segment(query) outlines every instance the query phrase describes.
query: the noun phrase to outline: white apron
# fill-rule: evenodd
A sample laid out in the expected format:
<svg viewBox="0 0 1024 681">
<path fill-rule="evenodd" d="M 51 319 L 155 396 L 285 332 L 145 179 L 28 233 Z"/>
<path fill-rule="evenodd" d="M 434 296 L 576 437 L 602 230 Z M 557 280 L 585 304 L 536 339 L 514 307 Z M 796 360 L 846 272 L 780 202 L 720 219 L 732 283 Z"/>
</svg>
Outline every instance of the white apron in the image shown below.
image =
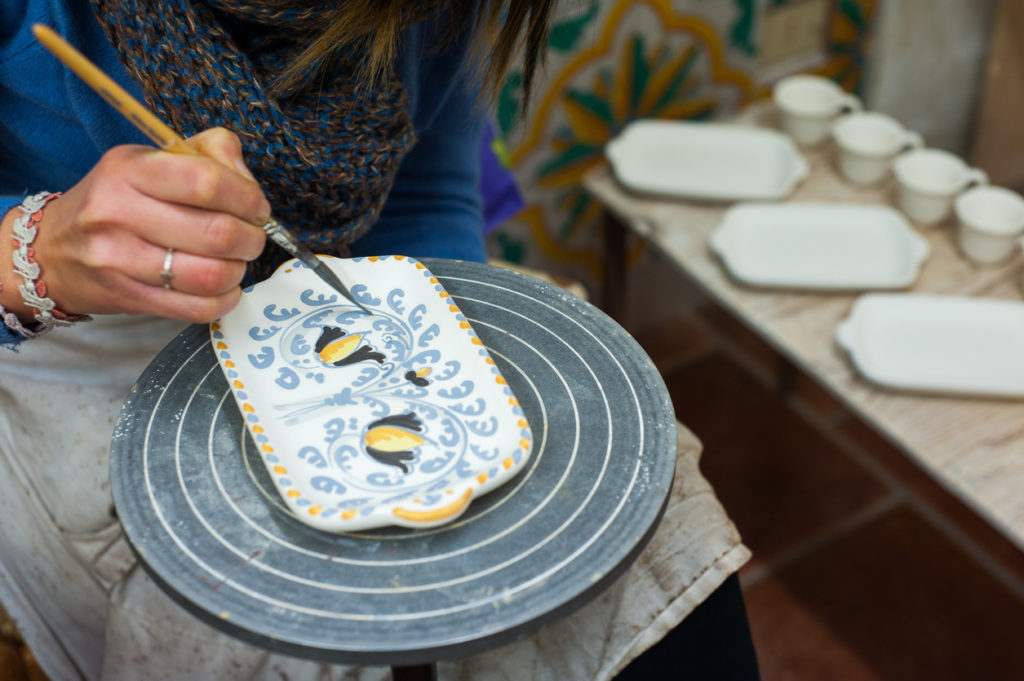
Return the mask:
<svg viewBox="0 0 1024 681">
<path fill-rule="evenodd" d="M 0 598 L 50 681 L 110 681 L 206 679 L 225 681 L 389 680 L 389 668 L 329 666 L 265 652 L 213 630 L 167 598 L 135 563 L 113 514 L 108 475 L 109 442 L 124 397 L 149 362 L 185 325 L 150 317 L 100 316 L 93 322 L 60 329 L 20 345 L 15 353 L 0 347 L 0 583 Z M 461 660 L 439 664 L 439 679 L 567 681 L 604 681 L 667 633 L 749 558 L 749 553 L 698 469 L 700 445 L 690 432 L 680 427 L 676 479 L 664 518 L 651 541 L 635 563 L 612 587 L 579 611 L 528 639 Z"/>
</svg>

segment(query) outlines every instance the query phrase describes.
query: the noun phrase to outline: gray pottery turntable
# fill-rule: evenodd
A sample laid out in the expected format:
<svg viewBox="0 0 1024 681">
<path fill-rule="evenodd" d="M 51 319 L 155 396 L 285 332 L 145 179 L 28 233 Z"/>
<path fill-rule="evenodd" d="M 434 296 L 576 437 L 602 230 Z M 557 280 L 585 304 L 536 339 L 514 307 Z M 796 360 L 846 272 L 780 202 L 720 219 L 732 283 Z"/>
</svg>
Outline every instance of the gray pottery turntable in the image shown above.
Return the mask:
<svg viewBox="0 0 1024 681">
<path fill-rule="evenodd" d="M 424 260 L 473 325 L 520 401 L 534 433 L 535 447 L 528 465 L 515 479 L 476 501 L 455 523 L 428 530 L 392 528 L 342 536 L 319 532 L 294 519 L 280 501 L 238 413 L 203 326 L 190 327 L 165 348 L 142 375 L 125 403 L 112 445 L 111 476 L 116 506 L 129 543 L 148 572 L 174 599 L 210 625 L 266 649 L 336 663 L 415 664 L 468 655 L 527 636 L 592 599 L 627 568 L 653 532 L 668 497 L 674 470 L 675 418 L 664 383 L 646 355 L 628 334 L 595 307 L 540 280 L 490 266 L 456 261 Z"/>
</svg>

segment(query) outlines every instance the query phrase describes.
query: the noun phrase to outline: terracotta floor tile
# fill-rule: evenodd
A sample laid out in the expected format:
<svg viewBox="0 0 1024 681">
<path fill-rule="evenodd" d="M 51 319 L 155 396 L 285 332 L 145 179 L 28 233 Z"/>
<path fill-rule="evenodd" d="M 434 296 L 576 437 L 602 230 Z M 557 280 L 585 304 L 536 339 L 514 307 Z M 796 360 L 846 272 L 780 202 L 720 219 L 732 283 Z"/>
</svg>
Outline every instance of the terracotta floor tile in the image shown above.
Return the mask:
<svg viewBox="0 0 1024 681">
<path fill-rule="evenodd" d="M 22 656 L 21 648 L 15 641 L 5 638 L 0 638 L 0 679 L 7 681 L 27 681 L 27 673 Z"/>
<path fill-rule="evenodd" d="M 26 681 L 50 681 L 48 676 L 42 670 L 29 650 L 23 647 L 23 654 L 26 673 Z"/>
<path fill-rule="evenodd" d="M 13 622 L 8 614 L 4 609 L 2 605 L 0 605 L 0 638 L 5 638 L 18 639 L 20 638 Z"/>
<path fill-rule="evenodd" d="M 885 681 L 839 634 L 828 627 L 813 610 L 804 604 L 778 579 L 768 576 L 743 592 L 763 681 Z"/>
<path fill-rule="evenodd" d="M 826 678 L 840 681 L 870 679 L 965 681 L 1024 678 L 1024 604 L 967 556 L 907 507 L 899 507 L 750 587 L 744 594 L 765 680 Z"/>
<path fill-rule="evenodd" d="M 679 418 L 700 437 L 705 446 L 701 467 L 758 561 L 767 561 L 818 535 L 888 494 L 888 490 L 827 440 L 748 373 L 721 355 L 713 355 L 681 368 L 665 376 Z"/>
</svg>

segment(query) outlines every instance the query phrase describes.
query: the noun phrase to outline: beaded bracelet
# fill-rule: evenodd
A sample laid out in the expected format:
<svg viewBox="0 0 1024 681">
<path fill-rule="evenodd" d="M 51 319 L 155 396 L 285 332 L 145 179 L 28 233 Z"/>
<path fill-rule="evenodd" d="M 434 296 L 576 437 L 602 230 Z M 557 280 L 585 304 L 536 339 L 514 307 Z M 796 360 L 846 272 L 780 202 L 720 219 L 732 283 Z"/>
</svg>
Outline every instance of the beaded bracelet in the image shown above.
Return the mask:
<svg viewBox="0 0 1024 681">
<path fill-rule="evenodd" d="M 34 337 L 47 332 L 55 326 L 68 326 L 79 321 L 91 321 L 88 315 L 67 314 L 57 309 L 54 301 L 47 296 L 46 283 L 40 278 L 41 268 L 35 260 L 32 245 L 38 233 L 37 226 L 42 217 L 43 209 L 48 202 L 58 197 L 60 193 L 41 192 L 26 198 L 19 207 L 23 214 L 16 218 L 13 225 L 13 239 L 17 245 L 13 255 L 14 271 L 24 279 L 24 283 L 18 287 L 25 304 L 39 311 L 34 317 L 39 323 L 39 327 L 34 329 L 26 328 L 14 314 L 0 308 L 5 325 L 27 337 Z"/>
</svg>

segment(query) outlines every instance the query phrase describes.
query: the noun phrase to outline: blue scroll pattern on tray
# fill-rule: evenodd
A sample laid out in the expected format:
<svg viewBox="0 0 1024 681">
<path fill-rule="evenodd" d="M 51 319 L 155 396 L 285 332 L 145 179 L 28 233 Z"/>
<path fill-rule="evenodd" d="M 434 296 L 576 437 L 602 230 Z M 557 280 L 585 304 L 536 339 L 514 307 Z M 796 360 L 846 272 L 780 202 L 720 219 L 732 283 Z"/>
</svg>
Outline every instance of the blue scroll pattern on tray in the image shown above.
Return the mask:
<svg viewBox="0 0 1024 681">
<path fill-rule="evenodd" d="M 258 352 L 248 354 L 247 361 L 256 371 L 273 372 L 274 382 L 288 394 L 302 385 L 315 384 L 313 396 L 274 404 L 278 416 L 291 426 L 303 425 L 311 441 L 299 451 L 299 457 L 317 471 L 308 481 L 317 491 L 345 497 L 345 507 L 356 508 L 368 502 L 387 503 L 380 495 L 383 490 L 395 490 L 395 499 L 407 496 L 413 485 L 425 505 L 436 503 L 455 480 L 479 475 L 481 463 L 496 462 L 501 449 L 488 445 L 488 438 L 498 430 L 497 417 L 487 414 L 487 405 L 472 377 L 458 359 L 446 358 L 437 345 L 442 330 L 428 318 L 425 304 L 408 306 L 403 288 L 393 288 L 384 297 L 365 301 L 375 305 L 372 317 L 333 296 L 314 296 L 311 288 L 301 293 L 301 307 L 266 306 L 262 311 L 267 323 L 249 328 L 249 337 L 261 344 Z M 358 499 L 360 490 L 373 493 Z"/>
</svg>

